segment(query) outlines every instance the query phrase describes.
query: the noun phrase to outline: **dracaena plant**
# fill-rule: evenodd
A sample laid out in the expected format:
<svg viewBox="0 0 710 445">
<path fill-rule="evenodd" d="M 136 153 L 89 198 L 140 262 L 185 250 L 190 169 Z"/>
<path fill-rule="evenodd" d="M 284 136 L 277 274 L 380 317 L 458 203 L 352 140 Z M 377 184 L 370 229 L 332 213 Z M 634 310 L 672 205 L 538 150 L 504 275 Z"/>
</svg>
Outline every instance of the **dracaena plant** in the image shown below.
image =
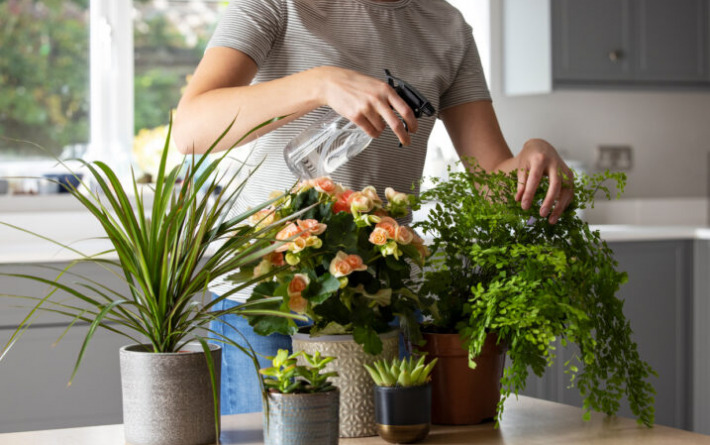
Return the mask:
<svg viewBox="0 0 710 445">
<path fill-rule="evenodd" d="M 506 347 L 511 361 L 502 378 L 502 395 L 498 410 L 501 416 L 506 397 L 523 389 L 530 370 L 539 377 L 554 360 L 556 341 L 577 346 L 578 353 L 564 365 L 571 384 L 577 387 L 584 400 L 585 418 L 591 409 L 613 415 L 619 408 L 621 398 L 626 397 L 639 422 L 650 426 L 654 418 L 654 389 L 647 379 L 656 373 L 641 359 L 631 336 L 631 325 L 622 312 L 623 302 L 615 295 L 628 276 L 619 270 L 611 248 L 580 217 L 577 210 L 593 206 L 595 197 L 601 195 L 610 200 L 612 193 L 606 181 L 615 182 L 619 195 L 626 183 L 622 173 L 577 176 L 574 180 L 575 199 L 554 226 L 538 215 L 536 205 L 525 211 L 515 199 L 517 180 L 515 173 L 487 173 L 471 161 L 464 172 L 449 172 L 449 180 L 435 180 L 434 188 L 422 194 L 422 200 L 433 205 L 426 220 L 417 226 L 434 238 L 429 270 L 420 289 L 432 331 L 459 332 L 468 351 L 472 368 L 488 333 L 494 332 Z M 548 184 L 544 179 L 535 196 L 538 208 L 545 195 Z"/>
<path fill-rule="evenodd" d="M 259 211 L 259 207 L 235 216 L 226 217 L 248 180 L 235 182 L 236 175 L 225 178 L 218 168 L 230 152 L 205 156 L 169 170 L 166 166 L 170 136 L 169 130 L 151 200 L 144 198 L 134 174 L 126 186 L 108 164 L 98 161 L 89 163 L 79 159 L 95 186 L 82 182 L 76 187 L 68 185 L 68 192 L 94 216 L 104 230 L 112 248 L 98 256 L 85 254 L 70 246 L 6 223 L 0 223 L 38 236 L 74 253 L 79 258 L 63 269 L 56 269 L 57 279 L 46 279 L 39 275 L 7 273 L 1 275 L 47 284 L 51 290 L 44 296 L 4 296 L 32 302 L 30 311 L 3 348 L 1 359 L 30 325 L 38 312 L 44 311 L 69 317 L 71 326 L 84 321 L 89 327 L 78 355 L 71 378 L 73 379 L 96 329 L 102 328 L 123 336 L 133 342 L 146 345 L 148 353 L 178 352 L 187 342 L 198 341 L 202 344 L 213 379 L 214 369 L 204 332 L 212 333 L 213 341 L 232 344 L 253 358 L 256 372 L 259 364 L 253 351 L 209 329 L 209 323 L 228 313 L 271 315 L 277 317 L 300 317 L 264 309 L 252 309 L 249 304 L 226 310 L 215 310 L 217 304 L 252 283 L 248 280 L 236 284 L 233 290 L 213 299 L 207 290 L 210 281 L 272 252 L 275 247 L 269 240 L 283 225 L 279 221 L 257 228 L 246 223 L 249 217 Z M 111 272 L 126 283 L 127 291 L 123 293 L 85 276 L 71 272 L 74 265 L 90 262 Z M 219 419 L 216 386 L 213 380 L 215 419 Z M 229 127 L 208 150 L 207 155 L 228 132 Z M 61 290 L 72 298 L 57 298 Z M 114 254 L 118 259 L 106 259 L 103 254 Z M 65 282 L 68 275 L 73 283 Z"/>
<path fill-rule="evenodd" d="M 418 301 L 411 287 L 412 264 L 422 266 L 428 252 L 422 241 L 409 227 L 399 224 L 394 218 L 406 215 L 412 199 L 409 195 L 386 189 L 387 204 L 382 202 L 373 186 L 359 191 L 348 190 L 326 177 L 301 182 L 274 206 L 262 210 L 251 219 L 254 225 L 268 224 L 274 219 L 300 216 L 276 235 L 277 249 L 254 263 L 252 269 L 244 268 L 241 273 L 252 274 L 262 282 L 255 287 L 249 301 L 261 308 L 305 314 L 313 323 L 305 329 L 313 336 L 331 334 L 351 334 L 367 353 L 378 354 L 382 349 L 382 343 L 377 334 L 388 331 L 396 315 L 405 326 L 416 326 L 415 317 Z M 296 333 L 297 327 L 292 320 L 259 314 L 247 316 L 256 332 L 263 335 L 279 332 L 286 335 Z M 409 329 L 408 333 L 417 341 L 417 329 Z M 279 297 L 280 301 L 274 301 L 272 297 Z"/>
</svg>

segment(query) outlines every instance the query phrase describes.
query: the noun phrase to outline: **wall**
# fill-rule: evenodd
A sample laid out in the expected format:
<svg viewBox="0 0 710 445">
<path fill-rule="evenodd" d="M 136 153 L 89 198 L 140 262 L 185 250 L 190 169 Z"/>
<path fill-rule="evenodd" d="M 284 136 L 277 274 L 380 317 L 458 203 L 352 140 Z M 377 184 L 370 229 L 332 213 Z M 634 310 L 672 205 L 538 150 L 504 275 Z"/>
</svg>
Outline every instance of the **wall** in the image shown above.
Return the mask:
<svg viewBox="0 0 710 445">
<path fill-rule="evenodd" d="M 494 0 L 491 4 L 491 90 L 496 110 L 505 136 L 512 150 L 517 153 L 527 138 L 536 137 L 547 139 L 569 158 L 584 162 L 588 166 L 593 166 L 596 145 L 605 144 L 627 144 L 633 147 L 633 169 L 628 173 L 629 179 L 624 198 L 653 198 L 706 197 L 708 193 L 707 179 L 710 150 L 710 92 L 634 91 L 608 91 L 601 90 L 556 91 L 550 94 L 510 97 L 502 94 L 502 1 Z"/>
</svg>

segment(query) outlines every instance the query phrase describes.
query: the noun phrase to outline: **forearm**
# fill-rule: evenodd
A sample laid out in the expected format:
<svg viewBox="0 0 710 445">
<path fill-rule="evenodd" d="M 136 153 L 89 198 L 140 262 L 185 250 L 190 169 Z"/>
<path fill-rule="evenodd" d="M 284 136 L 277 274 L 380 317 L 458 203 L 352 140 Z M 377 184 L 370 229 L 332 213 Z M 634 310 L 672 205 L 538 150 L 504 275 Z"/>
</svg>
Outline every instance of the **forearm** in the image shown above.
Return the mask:
<svg viewBox="0 0 710 445">
<path fill-rule="evenodd" d="M 509 171 L 517 168 L 517 163 L 506 142 L 501 131 L 490 101 L 476 101 L 441 111 L 441 116 L 458 154 L 464 162 L 473 157 L 480 167 L 487 171 L 494 171 L 498 170 Z"/>
<path fill-rule="evenodd" d="M 186 94 L 180 102 L 175 116 L 174 139 L 181 153 L 204 153 L 218 137 L 233 122 L 231 129 L 216 147 L 215 152 L 227 149 L 238 143 L 242 144 L 279 127 L 324 104 L 321 93 L 322 75 L 319 67 L 275 80 L 254 85 L 234 86 L 213 89 L 197 94 Z M 282 116 L 283 118 L 260 129 L 245 137 L 250 130 L 267 121 Z"/>
</svg>

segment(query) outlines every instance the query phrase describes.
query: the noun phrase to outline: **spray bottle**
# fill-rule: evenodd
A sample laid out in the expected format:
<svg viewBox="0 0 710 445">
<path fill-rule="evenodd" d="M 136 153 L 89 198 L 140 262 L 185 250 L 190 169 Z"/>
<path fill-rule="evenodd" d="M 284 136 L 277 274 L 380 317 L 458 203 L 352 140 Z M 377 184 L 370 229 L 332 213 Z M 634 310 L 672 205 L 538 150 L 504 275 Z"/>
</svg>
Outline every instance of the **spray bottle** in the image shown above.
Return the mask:
<svg viewBox="0 0 710 445">
<path fill-rule="evenodd" d="M 313 178 L 330 175 L 334 171 L 367 148 L 373 140 L 361 128 L 336 112 L 331 110 L 288 143 L 284 150 L 284 156 L 286 163 L 292 172 L 300 178 Z M 422 115 L 431 116 L 435 113 L 435 109 L 427 99 L 412 86 L 402 80 L 392 76 L 389 70 L 385 70 L 387 82 L 410 107 L 417 119 Z M 404 124 L 407 130 L 406 121 Z"/>
</svg>

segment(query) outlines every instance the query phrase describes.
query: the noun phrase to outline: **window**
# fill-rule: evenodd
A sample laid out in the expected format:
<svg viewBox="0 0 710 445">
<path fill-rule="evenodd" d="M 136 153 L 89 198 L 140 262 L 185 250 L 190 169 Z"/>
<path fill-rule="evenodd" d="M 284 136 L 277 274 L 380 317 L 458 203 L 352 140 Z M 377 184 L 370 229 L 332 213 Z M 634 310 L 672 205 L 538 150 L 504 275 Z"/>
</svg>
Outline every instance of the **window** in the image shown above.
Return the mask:
<svg viewBox="0 0 710 445">
<path fill-rule="evenodd" d="M 33 1 L 9 0 L 0 3 L 0 111 L 0 155 L 3 161 L 49 156 L 26 141 L 42 146 L 50 153 L 58 156 L 64 151 L 79 150 L 89 142 L 89 21 L 88 0 L 54 1 Z"/>
<path fill-rule="evenodd" d="M 160 138 L 161 147 L 170 112 L 176 106 L 187 77 L 197 65 L 226 1 L 200 0 L 0 0 L 0 91 L 0 176 L 26 175 L 39 176 L 54 168 L 53 156 L 64 158 L 79 156 L 112 161 L 112 165 L 124 165 L 127 173 L 130 161 L 148 166 L 156 154 L 148 149 L 153 139 Z"/>
</svg>

